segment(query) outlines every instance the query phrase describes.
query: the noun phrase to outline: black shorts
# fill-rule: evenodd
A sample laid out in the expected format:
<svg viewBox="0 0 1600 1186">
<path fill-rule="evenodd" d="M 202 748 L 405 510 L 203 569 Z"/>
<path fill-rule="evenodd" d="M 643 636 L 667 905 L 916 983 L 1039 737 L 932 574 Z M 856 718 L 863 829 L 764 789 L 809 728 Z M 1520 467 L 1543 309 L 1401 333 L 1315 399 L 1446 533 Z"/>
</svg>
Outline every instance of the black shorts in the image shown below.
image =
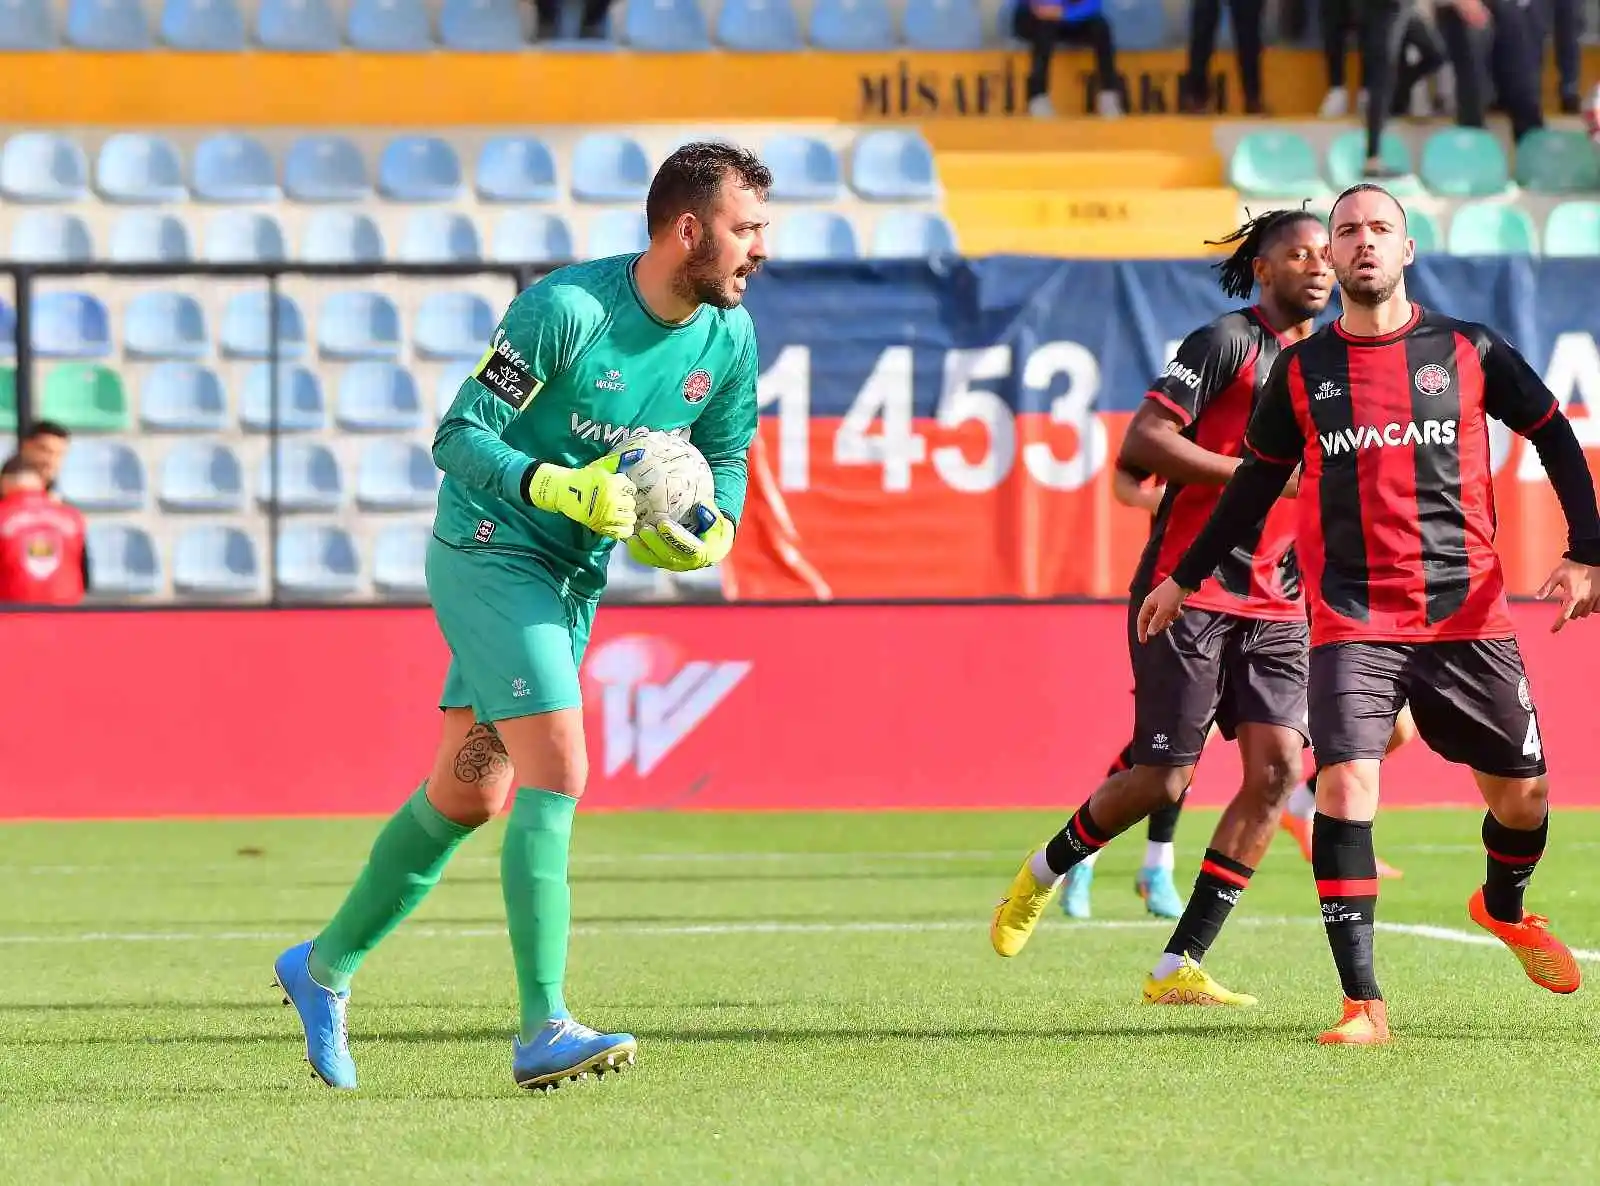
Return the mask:
<svg viewBox="0 0 1600 1186">
<path fill-rule="evenodd" d="M 1135 728 L 1132 752 L 1134 765 L 1172 767 L 1196 764 L 1214 721 L 1230 741 L 1240 724 L 1255 723 L 1285 726 L 1307 736 L 1307 696 L 1309 633 L 1307 621 L 1267 621 L 1202 609 L 1187 610 L 1167 630 L 1141 645 L 1137 636 L 1137 616 L 1142 597 L 1133 598 L 1129 620 L 1130 650 L 1135 681 Z"/>
<path fill-rule="evenodd" d="M 1515 779 L 1543 775 L 1546 769 L 1535 711 L 1519 649 L 1514 638 L 1413 643 L 1353 642 L 1318 646 L 1311 656 L 1310 717 L 1314 752 L 1319 766 L 1384 757 L 1398 711 L 1409 701 L 1420 737 L 1441 757 L 1488 775 Z"/>
</svg>

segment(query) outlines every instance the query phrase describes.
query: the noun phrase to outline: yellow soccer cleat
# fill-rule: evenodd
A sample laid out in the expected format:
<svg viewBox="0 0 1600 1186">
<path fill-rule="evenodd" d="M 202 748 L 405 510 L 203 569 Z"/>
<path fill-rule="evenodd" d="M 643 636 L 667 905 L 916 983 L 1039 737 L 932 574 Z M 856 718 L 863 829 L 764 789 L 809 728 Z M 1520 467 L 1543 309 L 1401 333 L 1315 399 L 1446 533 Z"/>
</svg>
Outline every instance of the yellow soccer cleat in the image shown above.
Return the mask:
<svg viewBox="0 0 1600 1186">
<path fill-rule="evenodd" d="M 1061 879 L 1057 878 L 1049 884 L 1041 884 L 1032 872 L 1031 864 L 1034 853 L 1030 853 L 1014 878 L 1005 896 L 996 904 L 990 927 L 991 942 L 997 955 L 1011 957 L 1019 953 L 1028 941 L 1038 921 L 1048 906 Z"/>
<path fill-rule="evenodd" d="M 1259 1003 L 1254 996 L 1233 992 L 1223 987 L 1199 964 L 1186 956 L 1172 973 L 1158 980 L 1153 974 L 1146 977 L 1142 997 L 1144 1003 L 1154 1005 L 1177 1005 L 1251 1007 Z"/>
</svg>

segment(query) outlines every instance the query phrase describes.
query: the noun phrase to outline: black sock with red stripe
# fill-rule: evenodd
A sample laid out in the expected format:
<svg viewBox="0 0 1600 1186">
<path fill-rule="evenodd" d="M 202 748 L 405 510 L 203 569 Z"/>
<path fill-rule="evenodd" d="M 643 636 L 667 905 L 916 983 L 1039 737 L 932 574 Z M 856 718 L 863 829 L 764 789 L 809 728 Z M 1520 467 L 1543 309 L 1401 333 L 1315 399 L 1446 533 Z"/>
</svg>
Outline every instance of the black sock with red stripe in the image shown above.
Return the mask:
<svg viewBox="0 0 1600 1186">
<path fill-rule="evenodd" d="M 1373 941 L 1378 884 L 1371 822 L 1342 820 L 1318 813 L 1313 817 L 1312 862 L 1325 928 L 1346 998 L 1359 1001 L 1383 999 L 1375 976 Z"/>
<path fill-rule="evenodd" d="M 1093 821 L 1087 801 L 1073 815 L 1062 829 L 1047 844 L 1044 851 L 1046 863 L 1055 875 L 1062 875 L 1083 860 L 1096 853 L 1113 838 L 1113 834 L 1104 831 Z"/>
<path fill-rule="evenodd" d="M 1492 917 L 1502 922 L 1517 923 L 1523 919 L 1523 895 L 1546 845 L 1549 820 L 1547 815 L 1538 828 L 1531 830 L 1512 829 L 1499 822 L 1491 813 L 1486 813 L 1482 827 L 1482 838 L 1487 856 L 1487 873 L 1483 888 L 1485 908 Z"/>
<path fill-rule="evenodd" d="M 1106 778 L 1110 778 L 1131 768 L 1133 761 L 1132 751 L 1134 742 L 1130 740 L 1111 763 L 1106 772 Z"/>
<path fill-rule="evenodd" d="M 1157 810 L 1148 817 L 1147 835 L 1150 843 L 1171 844 L 1174 840 L 1179 819 L 1183 810 L 1187 792 L 1186 790 L 1176 801 Z"/>
<path fill-rule="evenodd" d="M 1254 872 L 1250 867 L 1213 849 L 1207 849 L 1191 895 L 1165 950 L 1170 955 L 1187 955 L 1197 962 L 1202 961 Z"/>
</svg>

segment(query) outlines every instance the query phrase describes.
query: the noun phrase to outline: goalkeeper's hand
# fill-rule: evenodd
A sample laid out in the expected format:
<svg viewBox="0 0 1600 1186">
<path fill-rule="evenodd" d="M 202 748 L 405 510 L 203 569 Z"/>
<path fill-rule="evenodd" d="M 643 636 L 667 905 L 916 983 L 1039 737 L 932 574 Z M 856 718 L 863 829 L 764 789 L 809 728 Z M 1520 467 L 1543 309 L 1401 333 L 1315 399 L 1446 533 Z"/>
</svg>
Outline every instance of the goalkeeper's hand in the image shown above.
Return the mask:
<svg viewBox="0 0 1600 1186">
<path fill-rule="evenodd" d="M 636 522 L 636 490 L 631 480 L 617 471 L 637 462 L 644 455 L 641 448 L 617 450 L 581 468 L 575 469 L 546 462 L 540 463 L 527 481 L 525 497 L 532 506 L 545 511 L 560 514 L 604 536 L 624 540 L 633 536 Z"/>
<path fill-rule="evenodd" d="M 641 528 L 626 544 L 631 557 L 639 563 L 662 570 L 681 573 L 705 568 L 721 563 L 731 551 L 735 533 L 733 522 L 715 508 L 698 503 L 694 508 L 695 528 L 693 532 L 669 520 Z"/>
</svg>

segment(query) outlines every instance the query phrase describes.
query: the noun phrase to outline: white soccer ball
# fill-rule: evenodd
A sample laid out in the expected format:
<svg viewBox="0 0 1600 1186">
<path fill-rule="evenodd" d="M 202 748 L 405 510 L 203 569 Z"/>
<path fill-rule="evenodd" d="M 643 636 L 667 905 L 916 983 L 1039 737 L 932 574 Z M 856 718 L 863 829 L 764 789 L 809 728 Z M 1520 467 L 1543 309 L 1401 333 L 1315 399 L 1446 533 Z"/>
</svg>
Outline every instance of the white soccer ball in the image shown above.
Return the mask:
<svg viewBox="0 0 1600 1186">
<path fill-rule="evenodd" d="M 689 527 L 692 521 L 691 510 L 698 502 L 713 506 L 714 488 L 712 472 L 703 455 L 685 438 L 664 432 L 652 430 L 629 441 L 628 448 L 642 447 L 646 453 L 642 459 L 625 471 L 637 490 L 637 512 L 641 526 L 652 526 L 666 519 Z"/>
</svg>

